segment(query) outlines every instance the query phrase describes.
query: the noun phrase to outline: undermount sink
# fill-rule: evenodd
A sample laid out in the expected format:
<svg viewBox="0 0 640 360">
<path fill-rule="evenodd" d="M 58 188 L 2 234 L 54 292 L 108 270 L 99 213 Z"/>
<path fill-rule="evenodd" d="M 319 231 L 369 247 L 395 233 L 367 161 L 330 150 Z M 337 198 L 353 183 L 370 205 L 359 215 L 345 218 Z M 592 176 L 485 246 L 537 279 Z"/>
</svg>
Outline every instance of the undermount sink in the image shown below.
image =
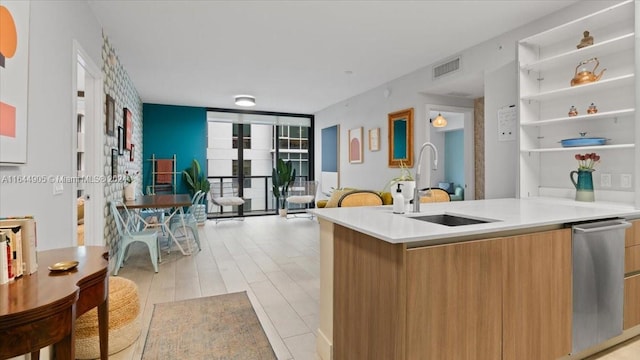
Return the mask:
<svg viewBox="0 0 640 360">
<path fill-rule="evenodd" d="M 454 226 L 471 225 L 493 222 L 497 220 L 477 219 L 460 216 L 445 214 L 438 214 L 436 215 L 413 216 L 408 218 L 417 220 L 429 222 L 447 226 Z"/>
</svg>

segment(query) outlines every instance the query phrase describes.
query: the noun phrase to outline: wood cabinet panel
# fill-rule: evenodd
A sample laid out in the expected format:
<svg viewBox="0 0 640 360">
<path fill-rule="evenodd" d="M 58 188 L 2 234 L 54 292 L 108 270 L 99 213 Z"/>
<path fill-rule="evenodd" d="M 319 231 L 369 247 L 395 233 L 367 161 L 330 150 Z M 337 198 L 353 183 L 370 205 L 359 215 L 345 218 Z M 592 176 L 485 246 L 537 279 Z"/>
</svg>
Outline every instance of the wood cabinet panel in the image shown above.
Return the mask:
<svg viewBox="0 0 640 360">
<path fill-rule="evenodd" d="M 405 244 L 392 244 L 335 224 L 334 229 L 334 308 L 333 318 L 334 328 L 334 360 L 369 359 L 373 360 L 404 359 L 406 314 L 405 259 L 406 248 Z"/>
<path fill-rule="evenodd" d="M 552 231 L 505 238 L 503 244 L 504 283 L 503 288 L 503 360 L 524 360 L 555 359 L 568 354 L 571 350 L 572 318 L 572 249 L 570 229 Z"/>
<path fill-rule="evenodd" d="M 407 359 L 470 360 L 495 360 L 501 357 L 502 320 L 501 240 L 485 240 L 407 250 Z"/>
<path fill-rule="evenodd" d="M 624 312 L 623 329 L 625 330 L 640 325 L 640 274 L 625 278 L 624 289 Z"/>
<path fill-rule="evenodd" d="M 632 222 L 631 220 L 632 226 L 632 227 L 626 229 L 625 236 L 625 246 L 627 247 L 640 245 L 640 220 L 633 220 Z"/>
<path fill-rule="evenodd" d="M 635 246 L 625 247 L 625 273 L 628 274 L 635 272 L 640 271 L 640 245 L 633 245 Z"/>
</svg>

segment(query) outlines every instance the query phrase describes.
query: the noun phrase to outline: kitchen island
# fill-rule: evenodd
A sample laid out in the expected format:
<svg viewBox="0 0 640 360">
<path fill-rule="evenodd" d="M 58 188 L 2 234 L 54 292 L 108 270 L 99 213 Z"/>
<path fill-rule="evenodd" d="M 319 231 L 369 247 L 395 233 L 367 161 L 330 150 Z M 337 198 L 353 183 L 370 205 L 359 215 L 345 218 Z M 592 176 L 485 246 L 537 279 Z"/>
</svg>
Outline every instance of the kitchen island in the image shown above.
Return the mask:
<svg viewBox="0 0 640 360">
<path fill-rule="evenodd" d="M 505 199 L 423 204 L 420 213 L 393 214 L 391 206 L 318 209 L 310 211 L 319 217 L 321 262 L 320 322 L 317 339 L 317 354 L 322 360 L 361 359 L 535 359 L 582 358 L 586 353 L 567 355 L 571 352 L 572 296 L 572 248 L 570 223 L 616 218 L 640 219 L 640 212 L 631 206 L 597 203 L 579 203 L 568 200 L 538 199 Z M 636 275 L 625 294 L 625 333 L 612 341 L 619 342 L 640 332 L 640 319 L 636 319 L 640 302 L 640 276 Z M 450 226 L 419 220 L 412 217 L 443 214 L 486 222 L 460 226 Z M 635 221 L 629 236 L 640 237 L 640 221 Z"/>
</svg>

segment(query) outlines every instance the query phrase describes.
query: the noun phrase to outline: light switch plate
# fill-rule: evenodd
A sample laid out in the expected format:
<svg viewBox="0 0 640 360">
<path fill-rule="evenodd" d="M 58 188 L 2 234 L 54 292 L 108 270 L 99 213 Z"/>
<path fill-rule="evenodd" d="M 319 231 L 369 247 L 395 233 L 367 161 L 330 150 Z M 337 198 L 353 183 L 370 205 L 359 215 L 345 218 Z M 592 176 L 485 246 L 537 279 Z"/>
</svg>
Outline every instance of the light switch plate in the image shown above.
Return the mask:
<svg viewBox="0 0 640 360">
<path fill-rule="evenodd" d="M 620 177 L 620 184 L 621 188 L 631 188 L 632 176 L 631 174 L 621 174 Z"/>
<path fill-rule="evenodd" d="M 599 185 L 604 188 L 611 187 L 611 174 L 607 173 L 604 173 L 600 175 L 601 184 Z"/>
<path fill-rule="evenodd" d="M 57 182 L 53 184 L 53 195 L 59 195 L 63 193 L 63 184 Z"/>
</svg>

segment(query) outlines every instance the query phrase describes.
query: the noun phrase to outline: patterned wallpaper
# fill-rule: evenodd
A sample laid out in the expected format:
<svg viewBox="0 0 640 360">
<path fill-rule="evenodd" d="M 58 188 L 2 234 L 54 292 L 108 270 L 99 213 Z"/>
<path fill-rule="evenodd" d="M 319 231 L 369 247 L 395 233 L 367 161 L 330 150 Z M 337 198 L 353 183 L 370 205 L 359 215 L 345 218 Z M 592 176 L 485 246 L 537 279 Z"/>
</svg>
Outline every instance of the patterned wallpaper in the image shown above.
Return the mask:
<svg viewBox="0 0 640 360">
<path fill-rule="evenodd" d="M 118 174 L 122 175 L 128 170 L 132 173 L 139 171 L 137 186 L 138 191 L 142 190 L 141 172 L 143 159 L 142 136 L 142 113 L 143 105 L 134 85 L 123 66 L 121 65 L 117 56 L 116 50 L 103 31 L 103 40 L 102 55 L 103 65 L 102 70 L 104 81 L 105 105 L 106 103 L 106 95 L 110 95 L 115 101 L 115 129 L 114 136 L 106 135 L 104 145 L 104 175 L 110 176 L 112 171 L 111 160 L 111 149 L 118 149 L 117 126 L 123 126 L 124 107 L 128 108 L 132 112 L 133 122 L 134 161 L 130 161 L 130 152 L 125 150 L 123 155 L 118 156 Z M 119 246 L 116 227 L 109 205 L 112 200 L 122 200 L 124 183 L 120 182 L 105 183 L 104 192 L 105 204 L 104 211 L 105 225 L 104 234 L 106 243 L 110 248 L 110 256 L 116 255 Z"/>
</svg>

